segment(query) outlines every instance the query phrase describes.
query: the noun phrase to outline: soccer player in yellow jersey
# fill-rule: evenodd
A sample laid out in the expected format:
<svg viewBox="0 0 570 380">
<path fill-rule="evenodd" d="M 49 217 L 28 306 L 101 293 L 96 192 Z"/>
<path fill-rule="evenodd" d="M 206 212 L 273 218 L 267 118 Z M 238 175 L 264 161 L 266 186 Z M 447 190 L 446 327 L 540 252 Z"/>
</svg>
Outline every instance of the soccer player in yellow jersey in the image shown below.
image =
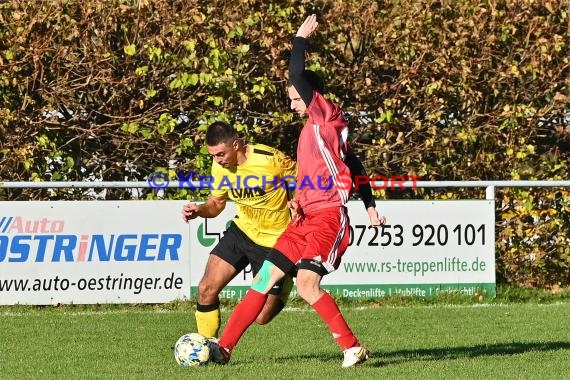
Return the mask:
<svg viewBox="0 0 570 380">
<path fill-rule="evenodd" d="M 197 217 L 214 218 L 224 210 L 228 198 L 236 203 L 237 214 L 229 227 L 209 256 L 204 274 L 199 284 L 196 317 L 198 332 L 207 337 L 216 337 L 220 326 L 219 293 L 237 274 L 250 264 L 254 275 L 258 272 L 268 252 L 291 220 L 291 214 L 287 205 L 289 197 L 285 180 L 295 181 L 296 165 L 292 159 L 274 148 L 258 144 L 244 144 L 231 125 L 218 121 L 209 126 L 206 133 L 206 144 L 209 152 L 213 157 L 212 169 L 211 194 L 204 204 L 191 203 L 184 206 L 182 212 L 183 220 L 188 221 Z M 268 323 L 284 306 L 292 286 L 292 279 L 287 277 L 272 289 L 262 312 L 255 321 L 260 324 Z"/>
</svg>

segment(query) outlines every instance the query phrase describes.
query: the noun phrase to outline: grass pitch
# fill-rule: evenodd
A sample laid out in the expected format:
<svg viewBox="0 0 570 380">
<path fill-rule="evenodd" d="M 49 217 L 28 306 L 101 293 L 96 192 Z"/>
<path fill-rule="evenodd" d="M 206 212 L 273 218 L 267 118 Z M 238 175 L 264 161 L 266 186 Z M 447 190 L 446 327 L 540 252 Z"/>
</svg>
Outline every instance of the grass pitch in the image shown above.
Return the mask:
<svg viewBox="0 0 570 380">
<path fill-rule="evenodd" d="M 358 368 L 341 369 L 342 355 L 324 324 L 312 310 L 306 307 L 288 308 L 267 326 L 254 325 L 241 340 L 233 355 L 231 364 L 224 366 L 212 364 L 197 368 L 179 367 L 174 360 L 171 347 L 181 334 L 196 331 L 192 305 L 169 306 L 45 307 L 0 307 L 0 379 L 43 378 L 98 378 L 287 379 L 523 379 L 558 379 L 570 377 L 570 330 L 567 325 L 570 312 L 570 302 L 546 304 L 424 305 L 357 307 L 349 305 L 340 306 L 354 331 L 371 350 L 374 357 Z M 228 317 L 230 308 L 223 309 L 224 320 Z"/>
</svg>

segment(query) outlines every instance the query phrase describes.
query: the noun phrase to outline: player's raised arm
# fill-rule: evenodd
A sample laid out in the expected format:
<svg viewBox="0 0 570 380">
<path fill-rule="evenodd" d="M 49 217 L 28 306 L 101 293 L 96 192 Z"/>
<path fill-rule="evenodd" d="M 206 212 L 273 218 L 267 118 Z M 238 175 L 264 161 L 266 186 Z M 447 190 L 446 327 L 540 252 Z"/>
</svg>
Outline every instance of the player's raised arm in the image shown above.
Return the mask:
<svg viewBox="0 0 570 380">
<path fill-rule="evenodd" d="M 313 33 L 317 26 L 316 15 L 309 15 L 298 30 L 294 39 L 289 64 L 289 82 L 298 92 L 306 107 L 308 107 L 311 102 L 313 94 L 313 88 L 304 74 L 305 72 L 305 54 L 307 42 L 307 38 Z"/>
</svg>

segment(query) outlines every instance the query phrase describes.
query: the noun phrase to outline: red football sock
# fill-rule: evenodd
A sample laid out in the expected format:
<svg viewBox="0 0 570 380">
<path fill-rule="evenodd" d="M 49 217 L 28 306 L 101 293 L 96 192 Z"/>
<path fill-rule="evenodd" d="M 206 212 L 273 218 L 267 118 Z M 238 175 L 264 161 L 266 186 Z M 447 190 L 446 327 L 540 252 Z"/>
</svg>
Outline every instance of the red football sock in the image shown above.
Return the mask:
<svg viewBox="0 0 570 380">
<path fill-rule="evenodd" d="M 347 324 L 336 303 L 332 297 L 327 293 L 325 292 L 312 306 L 328 326 L 333 336 L 340 347 L 344 350 L 358 345 L 358 341 Z"/>
<path fill-rule="evenodd" d="M 236 345 L 249 326 L 253 323 L 261 312 L 267 299 L 267 295 L 254 290 L 250 288 L 240 303 L 235 308 L 230 317 L 219 341 L 219 345 L 230 350 L 231 351 Z"/>
</svg>

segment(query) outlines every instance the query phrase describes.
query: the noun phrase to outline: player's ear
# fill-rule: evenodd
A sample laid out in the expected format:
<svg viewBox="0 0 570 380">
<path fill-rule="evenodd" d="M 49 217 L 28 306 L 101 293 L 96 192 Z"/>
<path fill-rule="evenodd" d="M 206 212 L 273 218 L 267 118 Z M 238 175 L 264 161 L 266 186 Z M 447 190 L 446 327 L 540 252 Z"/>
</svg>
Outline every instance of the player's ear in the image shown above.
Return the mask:
<svg viewBox="0 0 570 380">
<path fill-rule="evenodd" d="M 236 151 L 239 150 L 240 146 L 240 140 L 238 139 L 234 139 L 232 143 L 232 149 Z"/>
</svg>

